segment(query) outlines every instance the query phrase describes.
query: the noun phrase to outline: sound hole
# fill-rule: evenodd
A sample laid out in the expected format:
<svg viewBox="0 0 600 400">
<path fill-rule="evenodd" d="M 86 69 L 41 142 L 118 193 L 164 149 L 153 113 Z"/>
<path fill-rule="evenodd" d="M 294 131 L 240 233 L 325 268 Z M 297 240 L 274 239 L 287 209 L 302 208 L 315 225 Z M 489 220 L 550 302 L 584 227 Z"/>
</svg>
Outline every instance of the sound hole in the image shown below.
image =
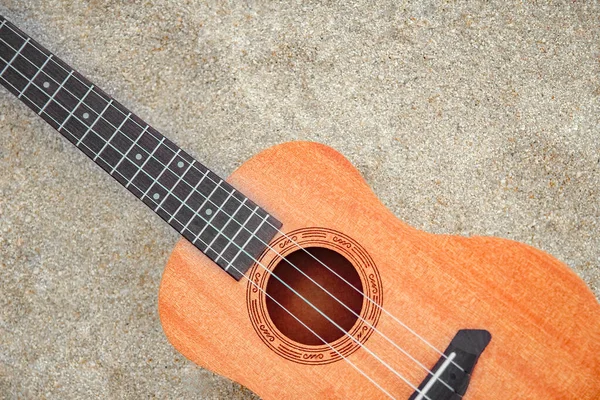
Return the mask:
<svg viewBox="0 0 600 400">
<path fill-rule="evenodd" d="M 361 312 L 363 299 L 361 280 L 354 266 L 342 255 L 326 248 L 310 247 L 305 250 L 297 250 L 286 257 L 275 266 L 273 273 L 307 300 L 303 300 L 289 289 L 272 274 L 269 278 L 266 290 L 268 294 L 266 302 L 268 313 L 279 331 L 292 340 L 307 345 L 324 345 L 323 341 L 330 343 L 340 338 L 353 327 Z M 340 329 L 312 307 L 307 302 L 312 304 L 338 325 Z M 329 292 L 331 296 L 301 273 L 299 269 Z M 356 288 L 357 292 L 327 268 L 328 267 Z M 313 331 L 318 337 L 289 314 L 294 315 Z M 278 303 L 291 313 L 286 312 Z M 344 304 L 352 311 L 343 306 L 340 302 Z M 332 295 L 341 301 L 336 301 Z"/>
</svg>

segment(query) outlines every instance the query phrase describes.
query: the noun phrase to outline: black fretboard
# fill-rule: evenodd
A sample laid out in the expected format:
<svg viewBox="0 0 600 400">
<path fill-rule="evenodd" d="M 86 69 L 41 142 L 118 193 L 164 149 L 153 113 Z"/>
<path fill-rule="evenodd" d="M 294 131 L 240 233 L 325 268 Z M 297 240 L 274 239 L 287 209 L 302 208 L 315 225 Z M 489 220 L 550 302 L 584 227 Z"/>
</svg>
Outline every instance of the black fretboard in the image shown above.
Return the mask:
<svg viewBox="0 0 600 400">
<path fill-rule="evenodd" d="M 2 17 L 0 15 L 0 83 L 156 213 L 217 264 L 235 278 L 239 280 L 264 250 L 281 226 L 280 222 L 245 196 L 109 96 Z"/>
</svg>

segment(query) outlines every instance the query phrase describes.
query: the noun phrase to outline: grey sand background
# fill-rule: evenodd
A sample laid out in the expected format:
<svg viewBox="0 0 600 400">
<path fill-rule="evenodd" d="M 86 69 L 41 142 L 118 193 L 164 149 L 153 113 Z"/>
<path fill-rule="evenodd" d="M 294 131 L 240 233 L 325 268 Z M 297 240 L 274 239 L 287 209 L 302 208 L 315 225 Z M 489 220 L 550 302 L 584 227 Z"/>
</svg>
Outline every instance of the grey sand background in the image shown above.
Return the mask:
<svg viewBox="0 0 600 400">
<path fill-rule="evenodd" d="M 242 2 L 200 4 L 190 1 L 123 1 L 1 0 L 1 13 L 224 177 L 252 155 L 272 145 L 291 140 L 315 140 L 335 147 L 355 164 L 384 203 L 401 219 L 420 229 L 436 233 L 501 236 L 534 245 L 565 261 L 600 297 L 600 139 L 600 7 L 598 2 L 438 2 L 426 1 L 354 2 L 349 6 L 327 1 L 294 3 Z M 199 368 L 180 356 L 164 339 L 157 313 L 157 295 L 162 269 L 179 236 L 6 91 L 0 89 L 0 398 L 207 398 L 253 398 L 249 391 Z"/>
</svg>

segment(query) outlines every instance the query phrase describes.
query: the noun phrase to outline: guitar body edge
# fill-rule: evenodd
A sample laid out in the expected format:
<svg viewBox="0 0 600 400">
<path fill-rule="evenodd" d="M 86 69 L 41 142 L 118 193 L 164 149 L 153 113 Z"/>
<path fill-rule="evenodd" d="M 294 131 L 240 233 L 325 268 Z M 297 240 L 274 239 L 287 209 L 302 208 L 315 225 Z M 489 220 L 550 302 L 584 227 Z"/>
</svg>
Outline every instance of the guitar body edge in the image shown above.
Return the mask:
<svg viewBox="0 0 600 400">
<path fill-rule="evenodd" d="M 486 329 L 493 338 L 476 365 L 465 399 L 600 398 L 600 306 L 587 286 L 565 265 L 543 252 L 523 244 L 503 239 L 480 237 L 469 238 L 429 234 L 415 229 L 400 221 L 380 203 L 359 173 L 342 155 L 330 148 L 316 143 L 292 142 L 273 147 L 259 154 L 241 166 L 228 181 L 283 222 L 283 232 L 314 237 L 319 234 L 322 247 L 341 250 L 340 241 L 348 248 L 349 260 L 354 250 L 366 276 L 378 276 L 371 290 L 381 290 L 381 306 L 440 350 L 444 350 L 460 329 Z M 175 248 L 165 269 L 159 295 L 159 313 L 166 336 L 176 349 L 195 363 L 246 386 L 265 399 L 296 398 L 371 399 L 388 397 L 352 366 L 358 367 L 395 398 L 406 399 L 415 391 L 399 378 L 398 373 L 417 387 L 428 374 L 390 344 L 383 334 L 430 369 L 438 360 L 440 355 L 384 312 L 373 311 L 367 316 L 377 331 L 364 327 L 369 334 L 363 345 L 384 359 L 396 372 L 390 371 L 359 346 L 345 360 L 317 363 L 318 354 L 286 340 L 267 317 L 256 310 L 260 295 L 245 278 L 237 282 L 186 241 L 182 239 Z M 258 263 L 248 272 L 253 281 L 259 282 L 264 273 Z M 260 261 L 265 264 L 271 262 L 267 251 Z M 335 357 L 332 351 L 322 351 L 325 357 Z M 273 242 L 283 246 L 285 242 L 276 237 Z M 334 346 L 342 345 L 341 338 Z"/>
</svg>

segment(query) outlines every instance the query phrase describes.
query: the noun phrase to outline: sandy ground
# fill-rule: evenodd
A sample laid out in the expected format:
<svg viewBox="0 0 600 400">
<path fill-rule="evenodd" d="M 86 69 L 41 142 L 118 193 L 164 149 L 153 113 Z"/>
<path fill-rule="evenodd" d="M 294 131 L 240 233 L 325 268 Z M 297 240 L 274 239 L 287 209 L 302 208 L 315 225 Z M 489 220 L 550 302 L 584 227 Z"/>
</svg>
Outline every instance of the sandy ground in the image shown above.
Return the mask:
<svg viewBox="0 0 600 400">
<path fill-rule="evenodd" d="M 567 263 L 600 296 L 600 4 L 589 0 L 550 5 L 500 1 L 463 3 L 426 1 L 354 2 L 352 6 L 338 6 L 333 2 L 198 5 L 191 1 L 125 1 L 1 0 L 0 12 L 224 177 L 252 155 L 274 144 L 299 139 L 323 142 L 341 151 L 357 166 L 379 197 L 398 217 L 423 230 L 461 235 L 496 235 L 538 246 Z M 183 398 L 253 398 L 250 392 L 187 361 L 170 346 L 163 335 L 157 313 L 157 295 L 162 269 L 178 235 L 2 88 L 0 100 L 0 398 Z"/>
</svg>

